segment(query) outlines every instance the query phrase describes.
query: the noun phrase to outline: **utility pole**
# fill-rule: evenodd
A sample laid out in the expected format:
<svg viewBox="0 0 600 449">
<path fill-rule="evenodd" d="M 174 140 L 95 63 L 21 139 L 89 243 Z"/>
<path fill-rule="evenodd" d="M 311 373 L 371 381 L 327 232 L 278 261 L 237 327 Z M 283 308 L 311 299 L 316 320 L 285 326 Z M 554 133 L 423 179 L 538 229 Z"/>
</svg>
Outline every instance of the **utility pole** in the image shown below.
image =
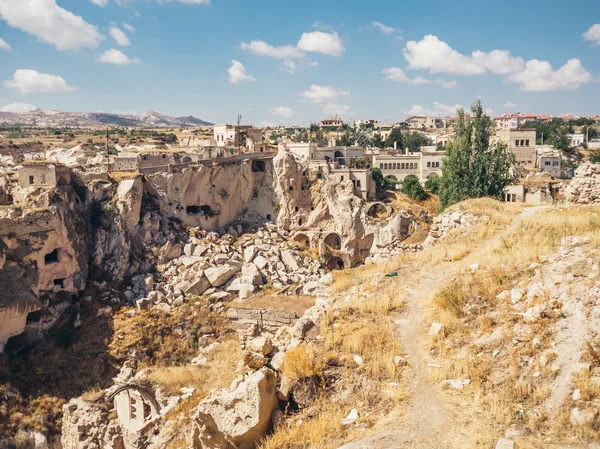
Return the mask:
<svg viewBox="0 0 600 449">
<path fill-rule="evenodd" d="M 109 170 L 109 128 L 107 125 L 106 132 L 106 148 L 107 166 L 107 174 Z"/>
<path fill-rule="evenodd" d="M 238 114 L 237 121 L 237 134 L 236 139 L 237 137 L 237 146 L 238 154 L 240 154 L 241 149 L 241 142 L 240 127 L 240 123 L 242 118 L 242 114 Z"/>
</svg>

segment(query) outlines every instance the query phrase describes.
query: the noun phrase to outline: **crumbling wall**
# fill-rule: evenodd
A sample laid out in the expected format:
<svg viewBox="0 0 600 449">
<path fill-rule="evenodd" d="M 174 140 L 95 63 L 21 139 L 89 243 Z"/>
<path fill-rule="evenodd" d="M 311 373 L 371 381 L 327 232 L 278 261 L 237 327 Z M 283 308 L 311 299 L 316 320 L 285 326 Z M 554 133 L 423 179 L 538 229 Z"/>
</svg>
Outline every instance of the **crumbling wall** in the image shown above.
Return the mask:
<svg viewBox="0 0 600 449">
<path fill-rule="evenodd" d="M 274 310 L 259 308 L 231 308 L 227 310 L 227 316 L 231 322 L 232 326 L 239 335 L 242 349 L 245 349 L 248 341 L 263 332 L 267 332 L 273 335 L 283 326 L 292 326 L 299 317 L 295 312 L 278 311 Z"/>
</svg>

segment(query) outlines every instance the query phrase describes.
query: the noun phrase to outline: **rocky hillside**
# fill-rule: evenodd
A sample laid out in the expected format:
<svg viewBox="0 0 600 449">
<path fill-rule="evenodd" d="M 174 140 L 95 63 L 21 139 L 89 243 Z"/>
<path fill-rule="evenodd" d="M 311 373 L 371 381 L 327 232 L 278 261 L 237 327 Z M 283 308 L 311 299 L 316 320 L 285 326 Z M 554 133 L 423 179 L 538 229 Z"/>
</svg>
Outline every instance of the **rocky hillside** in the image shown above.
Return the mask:
<svg viewBox="0 0 600 449">
<path fill-rule="evenodd" d="M 147 127 L 151 128 L 162 127 L 190 127 L 209 126 L 213 124 L 191 116 L 185 117 L 171 117 L 152 111 L 142 114 L 130 115 L 94 112 L 68 112 L 49 110 L 36 109 L 31 111 L 22 113 L 0 112 L 0 125 L 10 126 L 21 125 L 44 127 L 90 127 L 107 125 L 129 127 Z"/>
</svg>

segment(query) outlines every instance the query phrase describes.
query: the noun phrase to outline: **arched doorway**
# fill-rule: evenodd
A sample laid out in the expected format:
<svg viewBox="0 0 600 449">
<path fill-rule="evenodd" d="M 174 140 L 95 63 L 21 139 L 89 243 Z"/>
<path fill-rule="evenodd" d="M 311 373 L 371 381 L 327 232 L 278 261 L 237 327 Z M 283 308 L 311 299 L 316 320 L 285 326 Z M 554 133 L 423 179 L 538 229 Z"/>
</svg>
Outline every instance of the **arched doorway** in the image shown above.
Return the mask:
<svg viewBox="0 0 600 449">
<path fill-rule="evenodd" d="M 334 161 L 340 164 L 341 165 L 345 165 L 345 158 L 343 152 L 339 151 L 335 151 L 334 156 Z"/>
<path fill-rule="evenodd" d="M 336 233 L 332 232 L 332 233 L 327 234 L 324 239 L 324 243 L 328 246 L 335 250 L 340 250 L 341 248 L 341 237 Z"/>
<path fill-rule="evenodd" d="M 388 211 L 386 207 L 381 203 L 373 203 L 369 208 L 367 212 L 367 215 L 373 218 L 380 218 L 385 217 L 388 215 Z"/>
<path fill-rule="evenodd" d="M 293 240 L 298 243 L 306 247 L 310 247 L 310 239 L 306 234 L 302 233 L 299 233 L 294 236 Z"/>
<path fill-rule="evenodd" d="M 343 270 L 345 267 L 343 260 L 339 257 L 335 256 L 332 256 L 327 262 L 327 267 L 333 270 Z"/>
</svg>

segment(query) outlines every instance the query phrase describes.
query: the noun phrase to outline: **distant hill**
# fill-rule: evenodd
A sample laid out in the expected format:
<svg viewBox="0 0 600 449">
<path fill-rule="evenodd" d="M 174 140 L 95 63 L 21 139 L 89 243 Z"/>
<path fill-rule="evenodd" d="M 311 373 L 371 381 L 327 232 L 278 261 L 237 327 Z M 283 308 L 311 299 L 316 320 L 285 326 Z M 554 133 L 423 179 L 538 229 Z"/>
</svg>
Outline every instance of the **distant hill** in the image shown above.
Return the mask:
<svg viewBox="0 0 600 449">
<path fill-rule="evenodd" d="M 189 127 L 208 126 L 213 124 L 191 116 L 183 117 L 171 117 L 152 111 L 143 114 L 131 115 L 91 112 L 70 112 L 36 109 L 31 111 L 23 113 L 0 112 L 0 126 L 20 125 L 46 127 L 72 127 L 105 126 L 110 125 L 128 127 Z"/>
</svg>

